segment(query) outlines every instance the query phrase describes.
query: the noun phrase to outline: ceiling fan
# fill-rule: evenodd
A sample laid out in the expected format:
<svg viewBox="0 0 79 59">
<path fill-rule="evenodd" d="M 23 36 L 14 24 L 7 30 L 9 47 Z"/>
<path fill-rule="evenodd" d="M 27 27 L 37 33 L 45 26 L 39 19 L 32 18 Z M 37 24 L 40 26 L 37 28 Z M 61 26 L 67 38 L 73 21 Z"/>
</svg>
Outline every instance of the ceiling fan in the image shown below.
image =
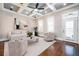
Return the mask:
<svg viewBox="0 0 79 59">
<path fill-rule="evenodd" d="M 34 11 L 38 12 L 36 11 L 40 10 L 44 10 L 45 9 L 41 7 L 40 9 L 39 7 L 39 3 L 36 3 L 35 7 L 29 6 L 28 7 L 33 9 L 29 14 L 29 15 Z"/>
<path fill-rule="evenodd" d="M 35 7 L 29 6 L 27 6 L 33 9 L 44 10 L 44 8 L 39 8 L 39 5 L 41 4 L 37 3 L 36 3 Z"/>
</svg>

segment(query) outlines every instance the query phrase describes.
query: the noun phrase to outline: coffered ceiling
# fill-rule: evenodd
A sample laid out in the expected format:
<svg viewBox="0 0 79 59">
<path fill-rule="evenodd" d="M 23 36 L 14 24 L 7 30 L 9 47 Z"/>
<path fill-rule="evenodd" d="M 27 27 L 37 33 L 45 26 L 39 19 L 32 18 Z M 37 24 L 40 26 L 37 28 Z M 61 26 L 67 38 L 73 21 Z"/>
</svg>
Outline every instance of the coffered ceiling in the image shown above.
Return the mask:
<svg viewBox="0 0 79 59">
<path fill-rule="evenodd" d="M 19 13 L 24 15 L 27 16 L 35 18 L 42 16 L 49 13 L 53 12 L 62 8 L 64 8 L 70 5 L 75 4 L 73 3 L 3 3 L 3 8 L 4 8 L 13 12 Z"/>
</svg>

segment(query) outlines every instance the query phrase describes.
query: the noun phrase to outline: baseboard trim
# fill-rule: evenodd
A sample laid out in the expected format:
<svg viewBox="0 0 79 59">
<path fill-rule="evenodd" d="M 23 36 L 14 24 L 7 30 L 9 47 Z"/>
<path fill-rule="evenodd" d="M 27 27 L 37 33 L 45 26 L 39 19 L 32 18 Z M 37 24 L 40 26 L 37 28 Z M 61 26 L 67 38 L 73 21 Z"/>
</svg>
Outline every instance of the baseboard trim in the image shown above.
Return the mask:
<svg viewBox="0 0 79 59">
<path fill-rule="evenodd" d="M 58 40 L 70 42 L 74 43 L 79 44 L 77 40 L 77 42 L 68 40 L 67 39 L 59 38 L 55 38 Z"/>
</svg>

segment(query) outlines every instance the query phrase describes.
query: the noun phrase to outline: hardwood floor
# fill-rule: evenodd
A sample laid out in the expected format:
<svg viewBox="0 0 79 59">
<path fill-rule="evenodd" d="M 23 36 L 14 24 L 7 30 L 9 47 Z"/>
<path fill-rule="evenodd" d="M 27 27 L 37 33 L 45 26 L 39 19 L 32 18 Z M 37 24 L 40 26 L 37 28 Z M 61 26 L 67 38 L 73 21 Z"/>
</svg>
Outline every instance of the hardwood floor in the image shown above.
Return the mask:
<svg viewBox="0 0 79 59">
<path fill-rule="evenodd" d="M 2 42 L 0 42 L 0 56 L 4 56 L 4 43 Z"/>
<path fill-rule="evenodd" d="M 79 56 L 79 45 L 75 43 L 68 42 L 56 40 L 58 42 L 55 43 L 43 52 L 38 56 Z"/>
</svg>

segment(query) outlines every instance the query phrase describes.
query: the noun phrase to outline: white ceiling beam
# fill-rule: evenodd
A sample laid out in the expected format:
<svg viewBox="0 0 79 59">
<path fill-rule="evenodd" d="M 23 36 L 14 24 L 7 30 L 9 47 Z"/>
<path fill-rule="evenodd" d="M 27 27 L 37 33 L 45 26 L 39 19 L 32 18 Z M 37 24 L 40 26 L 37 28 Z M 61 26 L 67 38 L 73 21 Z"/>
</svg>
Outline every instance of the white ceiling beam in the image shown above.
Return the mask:
<svg viewBox="0 0 79 59">
<path fill-rule="evenodd" d="M 28 5 L 28 3 L 19 4 L 21 3 L 17 4 L 19 3 L 13 3 L 16 5 L 19 7 L 20 7 L 18 11 L 18 13 L 21 13 L 25 8 L 26 10 L 26 8 Z"/>
<path fill-rule="evenodd" d="M 26 8 L 28 4 L 24 5 L 22 8 L 21 6 L 18 12 L 19 13 L 21 13 L 25 8 L 26 10 Z"/>
</svg>

